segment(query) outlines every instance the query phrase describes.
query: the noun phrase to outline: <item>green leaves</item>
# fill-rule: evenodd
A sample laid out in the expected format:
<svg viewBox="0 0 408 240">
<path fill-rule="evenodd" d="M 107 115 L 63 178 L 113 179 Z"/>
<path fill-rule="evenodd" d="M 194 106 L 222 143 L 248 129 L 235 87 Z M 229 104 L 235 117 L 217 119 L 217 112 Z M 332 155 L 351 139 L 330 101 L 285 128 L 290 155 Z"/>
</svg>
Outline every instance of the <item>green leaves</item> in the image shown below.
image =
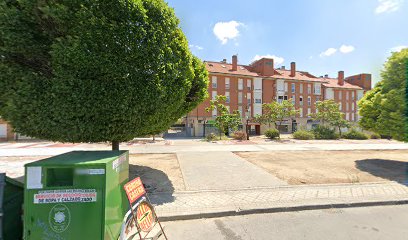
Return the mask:
<svg viewBox="0 0 408 240">
<path fill-rule="evenodd" d="M 263 110 L 263 114 L 262 115 L 258 115 L 255 117 L 255 121 L 261 123 L 270 125 L 272 123 L 276 125 L 274 126 L 280 126 L 284 120 L 294 117 L 299 113 L 299 110 L 296 110 L 294 105 L 291 100 L 284 100 L 280 103 L 274 101 L 270 103 L 264 103 L 262 106 Z"/>
<path fill-rule="evenodd" d="M 359 123 L 363 128 L 376 132 L 383 135 L 391 136 L 398 140 L 408 140 L 406 129 L 407 129 L 407 115 L 406 117 L 407 106 L 406 91 L 408 75 L 408 49 L 404 49 L 399 52 L 394 52 L 384 65 L 384 69 L 381 74 L 382 80 L 358 102 L 359 109 L 359 113 L 362 117 Z"/>
<path fill-rule="evenodd" d="M 137 137 L 165 131 L 176 120 L 190 111 L 207 97 L 208 74 L 203 63 L 191 54 L 187 41 L 179 26 L 179 22 L 172 9 L 163 0 L 111 0 L 101 1 L 63 0 L 56 3 L 52 1 L 20 0 L 9 3 L 1 2 L 0 9 L 0 63 L 0 115 L 10 122 L 17 131 L 29 136 L 57 141 L 82 142 L 127 141 Z"/>
<path fill-rule="evenodd" d="M 206 111 L 209 112 L 213 110 L 216 110 L 218 114 L 217 115 L 215 120 L 215 124 L 218 129 L 222 132 L 226 132 L 230 129 L 233 131 L 237 130 L 239 126 L 241 123 L 241 114 L 240 112 L 236 110 L 232 113 L 230 113 L 227 107 L 223 104 L 226 100 L 226 96 L 221 95 L 217 95 L 215 99 L 210 101 L 210 107 L 206 108 Z"/>
</svg>

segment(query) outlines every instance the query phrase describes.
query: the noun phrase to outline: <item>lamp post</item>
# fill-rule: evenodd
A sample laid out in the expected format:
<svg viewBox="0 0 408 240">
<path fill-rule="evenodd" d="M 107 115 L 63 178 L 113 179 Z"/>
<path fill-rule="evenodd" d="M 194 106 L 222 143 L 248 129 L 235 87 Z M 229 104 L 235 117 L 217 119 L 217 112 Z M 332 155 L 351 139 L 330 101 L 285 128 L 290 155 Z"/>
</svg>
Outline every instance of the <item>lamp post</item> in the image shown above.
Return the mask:
<svg viewBox="0 0 408 240">
<path fill-rule="evenodd" d="M 246 135 L 248 141 L 249 139 L 249 117 L 250 116 L 246 115 Z"/>
</svg>

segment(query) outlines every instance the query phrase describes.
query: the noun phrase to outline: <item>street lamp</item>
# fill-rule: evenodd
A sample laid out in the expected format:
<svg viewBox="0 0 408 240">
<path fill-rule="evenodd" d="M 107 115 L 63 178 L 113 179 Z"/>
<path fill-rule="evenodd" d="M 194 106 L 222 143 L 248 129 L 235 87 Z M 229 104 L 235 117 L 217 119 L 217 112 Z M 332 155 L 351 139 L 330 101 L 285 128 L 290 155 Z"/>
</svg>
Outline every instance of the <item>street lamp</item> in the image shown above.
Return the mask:
<svg viewBox="0 0 408 240">
<path fill-rule="evenodd" d="M 248 128 L 249 124 L 249 116 L 247 111 L 246 120 L 246 136 L 248 141 L 249 139 L 249 126 Z"/>
</svg>

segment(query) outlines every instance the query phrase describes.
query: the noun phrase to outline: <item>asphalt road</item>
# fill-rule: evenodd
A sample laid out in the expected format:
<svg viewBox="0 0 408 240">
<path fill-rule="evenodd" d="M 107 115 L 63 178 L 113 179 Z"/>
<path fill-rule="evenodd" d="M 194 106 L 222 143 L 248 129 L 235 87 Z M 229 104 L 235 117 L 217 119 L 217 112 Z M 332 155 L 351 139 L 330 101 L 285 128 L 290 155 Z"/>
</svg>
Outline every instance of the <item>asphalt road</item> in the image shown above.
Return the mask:
<svg viewBox="0 0 408 240">
<path fill-rule="evenodd" d="M 233 240 L 254 239 L 258 240 L 262 239 L 269 240 L 273 239 L 286 240 L 292 239 L 297 240 L 301 239 L 326 240 L 371 239 L 369 240 L 382 239 L 404 240 L 408 239 L 408 205 L 402 205 L 398 206 L 385 206 L 357 208 L 319 210 L 284 213 L 260 214 L 241 216 L 169 222 L 164 223 L 166 233 L 169 239 L 174 240 L 205 240 L 209 239 L 214 240 Z M 161 237 L 160 240 L 165 238 Z"/>
</svg>

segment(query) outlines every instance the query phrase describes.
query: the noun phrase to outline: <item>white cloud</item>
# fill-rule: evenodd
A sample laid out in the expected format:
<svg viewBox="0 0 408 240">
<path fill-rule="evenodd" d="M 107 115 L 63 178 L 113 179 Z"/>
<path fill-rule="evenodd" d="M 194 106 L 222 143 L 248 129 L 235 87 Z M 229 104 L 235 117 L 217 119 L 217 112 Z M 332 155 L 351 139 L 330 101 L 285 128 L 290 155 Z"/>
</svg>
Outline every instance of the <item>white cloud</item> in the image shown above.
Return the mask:
<svg viewBox="0 0 408 240">
<path fill-rule="evenodd" d="M 195 45 L 191 44 L 189 45 L 190 49 L 195 49 L 199 51 L 203 50 L 204 48 L 198 45 Z"/>
<path fill-rule="evenodd" d="M 328 48 L 328 49 L 320 54 L 320 57 L 327 57 L 332 55 L 336 53 L 337 51 L 337 49 L 333 48 Z"/>
<path fill-rule="evenodd" d="M 401 6 L 403 4 L 404 0 L 378 0 L 378 5 L 375 10 L 375 13 L 378 14 L 389 12 L 393 12 L 398 10 Z"/>
<path fill-rule="evenodd" d="M 349 53 L 355 50 L 354 46 L 350 45 L 342 45 L 339 49 L 341 53 Z"/>
<path fill-rule="evenodd" d="M 254 61 L 264 58 L 270 58 L 274 59 L 274 63 L 275 65 L 279 65 L 283 63 L 284 62 L 284 58 L 273 55 L 268 54 L 266 55 L 256 55 L 253 59 L 252 61 Z"/>
<path fill-rule="evenodd" d="M 216 37 L 220 40 L 222 44 L 227 44 L 228 40 L 235 39 L 239 36 L 239 31 L 238 27 L 243 26 L 243 24 L 239 22 L 235 21 L 230 21 L 228 22 L 219 22 L 214 25 L 213 31 Z"/>
<path fill-rule="evenodd" d="M 397 46 L 390 49 L 390 52 L 398 52 L 405 48 L 408 48 L 408 46 L 402 45 L 401 46 Z"/>
</svg>

